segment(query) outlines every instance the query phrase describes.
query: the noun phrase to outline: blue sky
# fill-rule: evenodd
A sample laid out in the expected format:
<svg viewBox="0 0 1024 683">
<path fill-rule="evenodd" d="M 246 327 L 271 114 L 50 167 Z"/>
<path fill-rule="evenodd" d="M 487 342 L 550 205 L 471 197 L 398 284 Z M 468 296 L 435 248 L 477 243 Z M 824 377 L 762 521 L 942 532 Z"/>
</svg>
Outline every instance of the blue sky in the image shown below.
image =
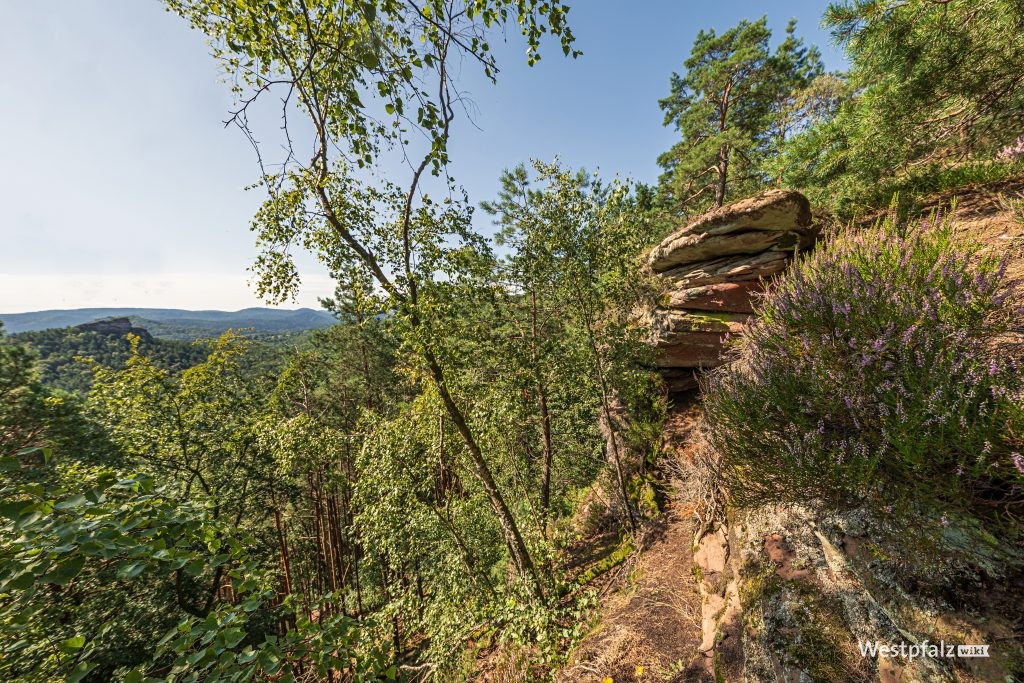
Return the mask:
<svg viewBox="0 0 1024 683">
<path fill-rule="evenodd" d="M 235 309 L 261 304 L 246 284 L 255 249 L 247 225 L 261 196 L 242 189 L 257 178 L 253 153 L 238 131 L 221 125 L 232 101 L 202 38 L 155 0 L 62 0 L 55 3 L 5 3 L 0 24 L 0 89 L 3 99 L 0 116 L 0 312 L 95 306 L 140 306 Z M 473 75 L 463 83 L 476 105 L 475 127 L 461 120 L 452 145 L 453 173 L 475 204 L 494 195 L 501 170 L 533 156 L 548 160 L 557 155 L 567 164 L 652 182 L 657 176 L 656 156 L 674 142 L 673 132 L 663 127 L 657 101 L 667 93 L 669 74 L 680 69 L 698 29 L 726 29 L 741 19 L 766 15 L 778 39 L 791 16 L 799 19 L 799 34 L 822 49 L 828 69 L 843 69 L 842 56 L 818 24 L 825 2 L 694 2 L 678 0 L 570 0 L 573 27 L 585 56 L 573 61 L 550 49 L 537 67 L 527 68 L 517 34 L 501 48 L 502 72 L 496 87 Z M 304 288 L 296 305 L 316 305 L 316 297 L 331 292 L 330 281 L 316 263 L 303 262 Z"/>
</svg>

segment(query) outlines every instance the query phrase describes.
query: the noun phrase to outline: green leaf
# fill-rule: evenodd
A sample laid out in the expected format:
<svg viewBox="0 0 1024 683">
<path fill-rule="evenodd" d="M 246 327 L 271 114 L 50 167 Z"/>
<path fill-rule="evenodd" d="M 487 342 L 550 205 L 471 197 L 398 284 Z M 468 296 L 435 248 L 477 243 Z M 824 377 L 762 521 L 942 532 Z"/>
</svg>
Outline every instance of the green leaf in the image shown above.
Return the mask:
<svg viewBox="0 0 1024 683">
<path fill-rule="evenodd" d="M 70 497 L 61 501 L 54 506 L 57 509 L 66 509 L 78 507 L 85 503 L 87 499 L 85 495 L 79 494 Z"/>
<path fill-rule="evenodd" d="M 147 562 L 144 560 L 140 560 L 135 562 L 123 565 L 117 570 L 117 577 L 120 579 L 131 579 L 135 578 L 141 574 L 147 566 Z"/>
<path fill-rule="evenodd" d="M 25 590 L 32 586 L 35 581 L 35 576 L 33 572 L 29 571 L 23 571 L 23 572 L 11 579 L 3 588 L 4 591 Z"/>
<path fill-rule="evenodd" d="M 242 609 L 247 612 L 251 612 L 255 610 L 259 607 L 261 603 L 261 599 L 257 596 L 248 599 L 241 603 Z"/>
<path fill-rule="evenodd" d="M 72 672 L 68 676 L 67 683 L 78 683 L 97 665 L 84 662 L 78 664 Z"/>
<path fill-rule="evenodd" d="M 23 511 L 34 504 L 30 501 L 16 501 L 10 502 L 0 503 L 0 516 L 2 516 L 12 520 L 16 520 L 19 518 Z"/>
<path fill-rule="evenodd" d="M 377 55 L 371 51 L 363 54 L 361 62 L 364 67 L 371 70 L 376 69 L 380 65 L 380 61 Z"/>
<path fill-rule="evenodd" d="M 86 561 L 85 557 L 81 555 L 75 555 L 61 563 L 41 578 L 42 582 L 63 586 L 68 583 L 80 573 L 84 566 Z"/>
<path fill-rule="evenodd" d="M 86 641 L 85 636 L 80 635 L 67 638 L 60 644 L 60 648 L 66 652 L 73 652 L 82 648 Z"/>
<path fill-rule="evenodd" d="M 201 575 L 205 567 L 205 562 L 202 558 L 198 558 L 188 563 L 188 564 L 185 568 L 186 573 L 192 576 L 196 576 Z"/>
<path fill-rule="evenodd" d="M 244 630 L 240 628 L 230 628 L 223 631 L 220 637 L 227 648 L 233 648 L 239 644 L 244 639 L 246 634 Z"/>
<path fill-rule="evenodd" d="M 177 637 L 179 633 L 177 629 L 171 629 L 158 641 L 156 645 L 158 649 L 161 648 L 171 641 L 173 638 Z"/>
</svg>

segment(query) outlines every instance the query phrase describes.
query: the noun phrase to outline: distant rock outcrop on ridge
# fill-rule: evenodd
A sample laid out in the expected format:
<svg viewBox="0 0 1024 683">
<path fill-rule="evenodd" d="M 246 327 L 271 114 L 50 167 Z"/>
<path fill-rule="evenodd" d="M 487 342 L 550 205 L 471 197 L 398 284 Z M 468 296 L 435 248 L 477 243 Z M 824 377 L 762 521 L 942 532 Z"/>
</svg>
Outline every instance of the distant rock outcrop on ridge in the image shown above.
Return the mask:
<svg viewBox="0 0 1024 683">
<path fill-rule="evenodd" d="M 144 328 L 134 326 L 131 320 L 126 317 L 111 317 L 79 325 L 74 328 L 84 332 L 94 332 L 107 335 L 124 336 L 128 334 L 133 334 L 146 341 L 152 340 L 151 334 Z"/>
</svg>

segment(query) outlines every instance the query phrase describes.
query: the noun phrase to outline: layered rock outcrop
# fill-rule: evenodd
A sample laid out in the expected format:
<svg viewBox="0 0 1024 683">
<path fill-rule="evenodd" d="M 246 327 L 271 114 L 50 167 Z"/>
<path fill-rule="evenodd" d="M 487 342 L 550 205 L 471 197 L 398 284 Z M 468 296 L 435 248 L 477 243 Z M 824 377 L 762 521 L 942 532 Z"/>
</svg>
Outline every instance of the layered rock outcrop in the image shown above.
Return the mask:
<svg viewBox="0 0 1024 683">
<path fill-rule="evenodd" d="M 812 245 L 816 237 L 808 200 L 797 191 L 773 190 L 760 195 L 712 210 L 666 237 L 648 256 L 647 266 L 661 283 L 659 298 L 647 321 L 656 355 L 656 363 L 672 391 L 681 391 L 696 386 L 697 371 L 719 365 L 726 335 L 741 331 L 753 312 L 753 301 L 770 277 L 783 271 L 799 251 Z"/>
</svg>

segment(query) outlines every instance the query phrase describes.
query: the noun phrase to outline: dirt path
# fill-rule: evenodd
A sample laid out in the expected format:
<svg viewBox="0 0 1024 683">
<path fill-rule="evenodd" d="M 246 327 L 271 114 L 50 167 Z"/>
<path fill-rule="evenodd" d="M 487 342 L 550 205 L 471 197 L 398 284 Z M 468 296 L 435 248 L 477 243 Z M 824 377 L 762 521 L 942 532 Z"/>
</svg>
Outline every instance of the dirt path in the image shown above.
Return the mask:
<svg viewBox="0 0 1024 683">
<path fill-rule="evenodd" d="M 694 573 L 692 546 L 695 522 L 689 506 L 675 502 L 669 504 L 665 513 L 645 530 L 641 550 L 620 566 L 602 592 L 600 624 L 578 646 L 569 664 L 558 678 L 565 683 L 601 683 L 610 679 L 615 683 L 638 681 L 709 681 L 699 649 L 701 642 L 701 599 Z M 673 411 L 666 426 L 665 448 L 669 457 L 676 457 L 687 444 L 686 436 L 693 423 L 692 409 L 682 408 Z"/>
</svg>

